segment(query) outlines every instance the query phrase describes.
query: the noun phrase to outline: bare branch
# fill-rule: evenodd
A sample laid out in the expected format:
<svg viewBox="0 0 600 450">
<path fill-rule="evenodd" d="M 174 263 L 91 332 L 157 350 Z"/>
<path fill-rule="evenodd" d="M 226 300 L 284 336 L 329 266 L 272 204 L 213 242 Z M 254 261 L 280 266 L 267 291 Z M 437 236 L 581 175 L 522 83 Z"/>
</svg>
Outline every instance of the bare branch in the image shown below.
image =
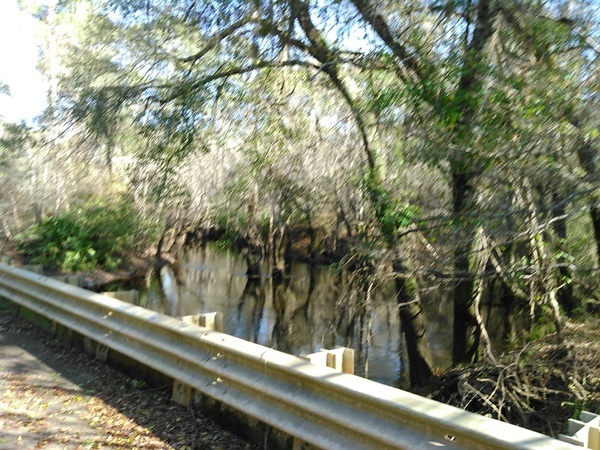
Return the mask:
<svg viewBox="0 0 600 450">
<path fill-rule="evenodd" d="M 411 71 L 421 80 L 425 78 L 425 72 L 415 57 L 410 54 L 407 48 L 395 39 L 387 23 L 383 17 L 375 11 L 374 6 L 367 0 L 351 0 L 351 2 L 360 13 L 367 23 L 369 23 L 373 29 L 405 67 Z"/>
</svg>

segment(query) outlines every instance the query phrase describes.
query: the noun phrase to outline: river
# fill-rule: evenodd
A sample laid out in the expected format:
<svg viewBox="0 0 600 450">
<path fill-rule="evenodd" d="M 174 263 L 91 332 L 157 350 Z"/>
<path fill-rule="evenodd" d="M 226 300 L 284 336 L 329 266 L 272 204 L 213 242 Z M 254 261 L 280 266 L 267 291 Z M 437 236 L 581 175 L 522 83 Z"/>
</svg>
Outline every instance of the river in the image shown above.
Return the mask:
<svg viewBox="0 0 600 450">
<path fill-rule="evenodd" d="M 180 268 L 177 274 L 163 271 L 162 277 L 148 276 L 140 289 L 140 305 L 175 317 L 212 312 L 222 312 L 224 320 L 224 332 L 246 340 L 296 355 L 303 355 L 338 346 L 355 348 L 355 374 L 392 386 L 406 387 L 408 369 L 398 315 L 398 308 L 392 279 L 375 283 L 335 267 L 293 263 L 289 273 L 280 280 L 274 280 L 265 266 L 261 277 L 247 277 L 245 261 L 234 252 L 220 249 L 213 244 L 185 248 L 178 256 Z M 435 326 L 428 326 L 428 340 L 439 366 L 447 366 L 450 353 L 448 309 L 436 294 L 423 299 L 428 321 L 435 321 Z"/>
</svg>

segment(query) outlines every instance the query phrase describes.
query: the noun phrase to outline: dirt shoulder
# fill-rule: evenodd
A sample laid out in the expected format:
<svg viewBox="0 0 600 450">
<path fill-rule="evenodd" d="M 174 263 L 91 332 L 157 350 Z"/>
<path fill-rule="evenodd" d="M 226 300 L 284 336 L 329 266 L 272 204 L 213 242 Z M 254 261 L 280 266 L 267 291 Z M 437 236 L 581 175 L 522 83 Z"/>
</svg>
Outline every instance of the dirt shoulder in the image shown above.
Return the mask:
<svg viewBox="0 0 600 450">
<path fill-rule="evenodd" d="M 252 447 L 234 435 L 220 428 L 209 419 L 194 414 L 191 410 L 170 401 L 168 387 L 150 389 L 141 381 L 130 378 L 70 346 L 58 341 L 15 315 L 12 311 L 0 308 L 0 450 L 12 450 L 16 448 L 71 449 L 96 449 L 100 448 L 123 449 L 247 449 Z"/>
</svg>

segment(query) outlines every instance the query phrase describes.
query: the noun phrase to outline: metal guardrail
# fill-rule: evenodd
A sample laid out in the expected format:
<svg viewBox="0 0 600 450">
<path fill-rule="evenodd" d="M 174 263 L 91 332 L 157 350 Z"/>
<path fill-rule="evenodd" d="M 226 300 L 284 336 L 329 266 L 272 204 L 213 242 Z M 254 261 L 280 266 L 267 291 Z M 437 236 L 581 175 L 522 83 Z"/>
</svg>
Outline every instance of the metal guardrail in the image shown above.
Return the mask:
<svg viewBox="0 0 600 450">
<path fill-rule="evenodd" d="M 326 449 L 574 449 L 573 445 L 518 427 L 471 413 L 388 386 L 312 364 L 302 359 L 221 333 L 187 324 L 180 320 L 7 265 L 0 264 L 0 296 L 18 304 L 127 356 L 251 417 L 293 436 L 300 442 Z"/>
</svg>

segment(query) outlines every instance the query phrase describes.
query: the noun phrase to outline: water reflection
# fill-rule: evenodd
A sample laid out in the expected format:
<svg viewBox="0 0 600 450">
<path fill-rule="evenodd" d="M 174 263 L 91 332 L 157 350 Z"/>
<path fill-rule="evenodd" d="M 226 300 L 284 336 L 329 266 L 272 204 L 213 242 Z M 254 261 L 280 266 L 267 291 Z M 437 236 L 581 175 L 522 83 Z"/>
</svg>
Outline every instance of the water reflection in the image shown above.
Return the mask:
<svg viewBox="0 0 600 450">
<path fill-rule="evenodd" d="M 293 263 L 288 274 L 281 279 L 270 278 L 266 267 L 260 277 L 245 276 L 246 266 L 242 258 L 232 252 L 220 250 L 211 244 L 201 247 L 185 249 L 179 256 L 182 271 L 176 275 L 170 269 L 161 271 L 160 277 L 149 276 L 141 290 L 140 303 L 148 308 L 175 316 L 189 315 L 216 311 L 223 313 L 224 332 L 250 341 L 296 355 L 306 354 L 340 345 L 355 348 L 355 373 L 386 384 L 398 386 L 403 366 L 398 315 L 393 283 L 377 286 L 370 291 L 365 284 L 351 279 L 351 275 L 344 271 L 334 271 L 324 267 L 298 263 Z"/>
</svg>

